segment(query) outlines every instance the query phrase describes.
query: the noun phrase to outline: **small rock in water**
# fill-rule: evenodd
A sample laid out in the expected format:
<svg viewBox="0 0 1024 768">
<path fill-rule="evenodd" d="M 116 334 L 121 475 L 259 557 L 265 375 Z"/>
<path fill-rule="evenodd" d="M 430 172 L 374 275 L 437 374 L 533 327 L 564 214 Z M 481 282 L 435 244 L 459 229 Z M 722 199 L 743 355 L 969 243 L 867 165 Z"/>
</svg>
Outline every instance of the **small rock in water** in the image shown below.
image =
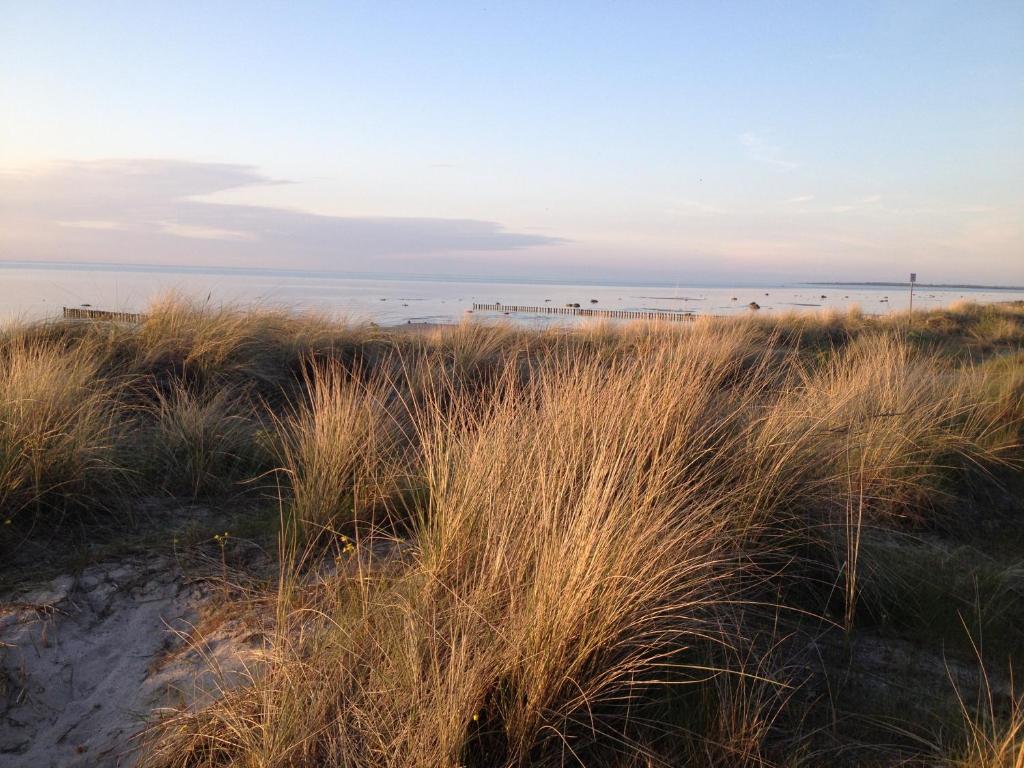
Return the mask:
<svg viewBox="0 0 1024 768">
<path fill-rule="evenodd" d="M 748 304 L 748 308 L 752 310 L 758 310 L 760 309 L 760 305 L 755 302 L 751 302 Z"/>
</svg>

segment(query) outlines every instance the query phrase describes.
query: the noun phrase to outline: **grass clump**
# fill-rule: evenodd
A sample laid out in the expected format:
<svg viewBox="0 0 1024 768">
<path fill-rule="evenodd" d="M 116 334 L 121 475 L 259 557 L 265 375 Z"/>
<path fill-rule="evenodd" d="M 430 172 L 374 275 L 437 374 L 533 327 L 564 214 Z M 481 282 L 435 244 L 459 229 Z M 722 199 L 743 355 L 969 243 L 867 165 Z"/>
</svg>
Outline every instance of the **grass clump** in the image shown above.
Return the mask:
<svg viewBox="0 0 1024 768">
<path fill-rule="evenodd" d="M 804 375 L 792 392 L 793 402 L 786 407 L 786 417 L 815 431 L 817 460 L 833 463 L 833 477 L 841 484 L 836 493 L 849 497 L 845 503 L 868 511 L 870 515 L 921 515 L 942 500 L 942 483 L 948 471 L 960 466 L 991 467 L 1016 447 L 1013 422 L 988 399 L 986 382 L 975 375 L 971 368 L 955 368 L 937 356 L 916 350 L 893 335 L 871 335 L 862 338 Z"/>
<path fill-rule="evenodd" d="M 111 461 L 114 436 L 113 385 L 102 379 L 88 348 L 68 350 L 17 340 L 0 345 L 0 509 L 6 521 L 29 509 L 53 508 L 63 510 L 96 502 L 96 493 L 113 468 Z"/>
<path fill-rule="evenodd" d="M 1004 715 L 998 713 L 991 707 L 978 716 L 964 704 L 964 715 L 966 735 L 965 744 L 955 751 L 953 756 L 948 762 L 949 768 L 1024 768 L 1024 700 L 1017 698 L 1012 701 L 1008 713 Z"/>
<path fill-rule="evenodd" d="M 175 496 L 189 498 L 219 497 L 229 493 L 241 483 L 251 481 L 270 467 L 268 438 L 252 415 L 254 407 L 243 394 L 229 389 L 202 390 L 197 394 L 180 382 L 171 386 L 169 393 L 156 392 L 154 404 L 142 416 L 150 427 L 145 439 L 148 445 L 141 454 L 143 483 Z"/>
<path fill-rule="evenodd" d="M 381 380 L 362 381 L 348 372 L 337 362 L 313 363 L 304 377 L 306 398 L 290 408 L 286 416 L 278 422 L 278 442 L 282 469 L 287 477 L 292 513 L 300 524 L 310 530 L 331 529 L 356 522 L 381 523 L 373 514 L 402 489 L 401 467 L 406 443 L 401 411 L 396 407 L 388 387 Z"/>
</svg>

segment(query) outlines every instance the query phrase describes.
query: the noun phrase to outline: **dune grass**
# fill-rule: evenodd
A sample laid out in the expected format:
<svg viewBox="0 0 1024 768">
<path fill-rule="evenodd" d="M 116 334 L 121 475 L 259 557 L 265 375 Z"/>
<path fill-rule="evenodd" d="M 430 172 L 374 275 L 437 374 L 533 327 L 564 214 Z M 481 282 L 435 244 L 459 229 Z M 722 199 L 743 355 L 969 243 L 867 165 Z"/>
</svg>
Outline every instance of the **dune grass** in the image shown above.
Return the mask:
<svg viewBox="0 0 1024 768">
<path fill-rule="evenodd" d="M 962 702 L 967 735 L 963 746 L 955 750 L 949 768 L 1024 768 L 1024 702 L 1019 698 L 1013 701 L 1007 714 L 997 713 L 994 705 L 989 701 L 987 713 L 980 716 L 974 713 L 980 708 L 972 708 L 967 702 Z M 985 712 L 984 705 L 979 709 Z"/>
<path fill-rule="evenodd" d="M 561 765 L 570 753 L 589 764 L 605 764 L 641 753 L 661 761 L 651 742 L 666 735 L 662 717 L 690 720 L 682 705 L 672 713 L 673 687 L 705 686 L 715 678 L 714 659 L 743 640 L 730 618 L 741 586 L 737 533 L 732 530 L 732 498 L 705 467 L 705 455 L 741 438 L 741 431 L 717 427 L 713 416 L 727 417 L 722 400 L 743 334 L 712 347 L 698 331 L 679 349 L 607 365 L 597 360 L 564 362 L 524 384 L 513 365 L 500 373 L 493 398 L 470 414 L 451 406 L 455 393 L 440 393 L 414 416 L 425 500 L 408 538 L 416 545 L 385 577 L 359 567 L 358 575 L 329 580 L 315 602 L 286 616 L 267 680 L 203 713 L 184 744 L 172 738 L 165 753 L 172 765 L 181 754 L 202 755 L 214 765 Z M 697 749 L 682 723 L 668 731 L 673 749 Z M 321 393 L 350 413 L 352 394 L 333 387 Z M 736 755 L 730 743 L 721 747 L 724 764 L 737 764 L 752 747 L 745 743 Z"/>
<path fill-rule="evenodd" d="M 0 344 L 0 506 L 5 522 L 30 510 L 64 511 L 85 501 L 113 469 L 111 456 L 114 439 L 114 385 L 99 375 L 98 367 L 88 347 L 68 350 L 17 340 Z"/>
<path fill-rule="evenodd" d="M 0 348 L 9 365 L 0 375 L 0 506 L 7 515 L 48 521 L 57 500 L 112 510 L 151 493 L 206 500 L 243 496 L 283 503 L 281 576 L 266 664 L 205 710 L 176 712 L 152 731 L 145 763 L 154 766 L 622 766 L 815 764 L 795 694 L 807 681 L 807 636 L 883 628 L 928 647 L 928 622 L 948 621 L 943 594 L 963 595 L 970 580 L 992 574 L 993 608 L 979 625 L 1005 639 L 998 648 L 1017 653 L 1003 618 L 1021 616 L 1014 569 L 990 558 L 943 557 L 935 543 L 901 552 L 908 535 L 948 538 L 975 518 L 997 523 L 974 503 L 981 488 L 999 494 L 999 474 L 1021 472 L 1023 309 L 963 305 L 948 311 L 875 318 L 858 313 L 698 320 L 687 326 L 600 324 L 547 332 L 473 323 L 412 332 L 330 322 L 324 318 L 166 300 L 137 328 L 78 322 L 8 330 Z M 952 587 L 921 591 L 925 569 L 942 575 Z M 975 736 L 969 754 L 993 754 L 995 741 Z M 100 470 L 125 479 L 97 487 Z"/>
<path fill-rule="evenodd" d="M 255 479 L 261 470 L 271 466 L 267 431 L 251 418 L 254 407 L 244 391 L 213 387 L 194 392 L 180 381 L 168 386 L 169 391 L 157 390 L 154 395 L 154 402 L 140 414 L 141 421 L 149 427 L 148 440 L 138 460 L 141 482 L 161 489 L 174 496 L 196 498 L 217 497 L 230 493 L 238 483 Z"/>
<path fill-rule="evenodd" d="M 304 375 L 305 398 L 287 409 L 287 415 L 277 422 L 277 434 L 281 466 L 290 490 L 290 508 L 298 523 L 308 531 L 339 529 L 357 521 L 376 525 L 372 514 L 401 492 L 404 482 L 402 465 L 408 442 L 402 409 L 396 402 L 392 389 L 377 377 L 366 381 L 351 375 L 336 361 L 313 363 Z"/>
</svg>

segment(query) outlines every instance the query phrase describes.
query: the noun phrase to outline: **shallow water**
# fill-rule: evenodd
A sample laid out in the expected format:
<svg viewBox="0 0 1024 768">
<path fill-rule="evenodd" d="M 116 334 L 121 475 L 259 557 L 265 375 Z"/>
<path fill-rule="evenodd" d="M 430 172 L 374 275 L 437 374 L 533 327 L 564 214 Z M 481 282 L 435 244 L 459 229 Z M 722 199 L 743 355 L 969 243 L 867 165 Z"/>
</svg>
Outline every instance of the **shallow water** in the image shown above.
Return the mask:
<svg viewBox="0 0 1024 768">
<path fill-rule="evenodd" d="M 571 302 L 595 309 L 688 311 L 698 315 L 727 315 L 749 312 L 748 303 L 757 302 L 763 312 L 814 311 L 831 308 L 842 310 L 857 304 L 865 313 L 880 314 L 907 309 L 909 294 L 905 287 L 857 287 L 786 284 L 754 286 L 656 286 L 590 285 L 489 281 L 467 278 L 446 279 L 348 275 L 277 270 L 202 270 L 94 265 L 33 265 L 0 263 L 0 320 L 58 317 L 64 306 L 135 312 L 144 310 L 151 300 L 172 291 L 202 301 L 317 310 L 355 320 L 370 320 L 383 324 L 403 324 L 407 322 L 453 322 L 465 317 L 473 302 L 559 307 Z M 923 309 L 942 306 L 962 298 L 982 302 L 1024 299 L 1024 291 L 917 288 L 913 306 Z M 572 319 L 515 313 L 508 318 L 531 324 L 565 323 Z M 502 312 L 475 312 L 475 317 L 504 317 Z"/>
</svg>

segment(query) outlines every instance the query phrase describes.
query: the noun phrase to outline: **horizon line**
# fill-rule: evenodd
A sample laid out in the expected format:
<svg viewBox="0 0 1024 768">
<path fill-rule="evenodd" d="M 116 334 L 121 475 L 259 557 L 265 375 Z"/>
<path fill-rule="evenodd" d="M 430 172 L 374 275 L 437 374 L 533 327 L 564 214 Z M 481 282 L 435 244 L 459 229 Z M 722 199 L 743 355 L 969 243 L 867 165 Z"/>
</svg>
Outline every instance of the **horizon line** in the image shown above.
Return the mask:
<svg viewBox="0 0 1024 768">
<path fill-rule="evenodd" d="M 136 262 L 77 261 L 0 259 L 0 269 L 31 269 L 81 271 L 119 271 L 143 273 L 284 275 L 314 277 L 326 276 L 362 280 L 375 279 L 397 281 L 401 280 L 462 283 L 493 283 L 539 285 L 650 287 L 746 287 L 817 286 L 906 287 L 910 281 L 869 281 L 829 280 L 807 281 L 785 280 L 743 281 L 673 280 L 652 278 L 645 280 L 550 278 L 539 277 L 511 276 L 503 277 L 474 274 L 369 272 L 319 269 L 251 266 L 147 264 Z M 919 288 L 948 288 L 978 290 L 1023 291 L 1024 286 L 963 283 L 919 283 L 914 284 Z"/>
</svg>

